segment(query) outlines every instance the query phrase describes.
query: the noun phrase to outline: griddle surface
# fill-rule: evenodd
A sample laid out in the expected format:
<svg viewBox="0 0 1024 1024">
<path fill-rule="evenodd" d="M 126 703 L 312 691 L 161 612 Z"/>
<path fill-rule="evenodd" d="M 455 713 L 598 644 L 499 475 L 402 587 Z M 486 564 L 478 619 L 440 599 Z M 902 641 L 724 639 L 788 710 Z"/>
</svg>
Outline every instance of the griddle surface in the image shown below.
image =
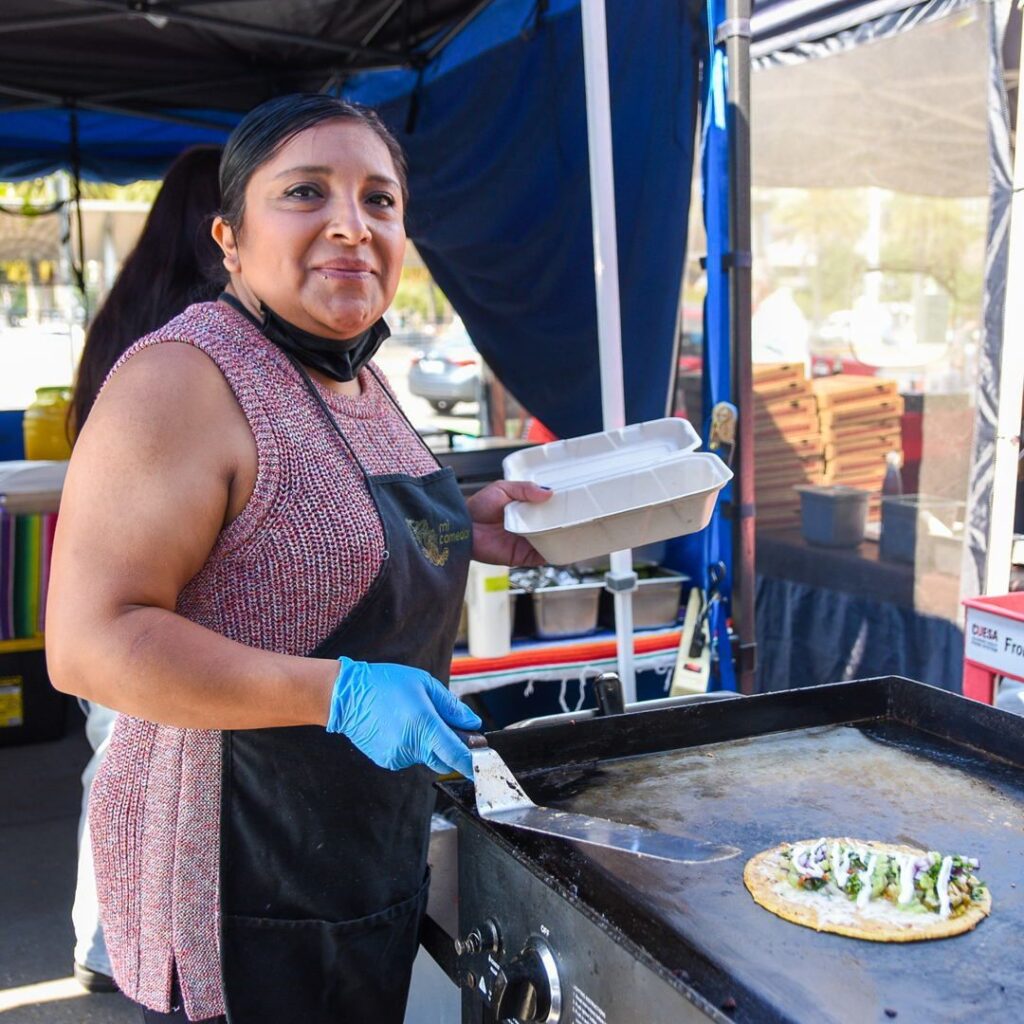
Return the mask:
<svg viewBox="0 0 1024 1024">
<path fill-rule="evenodd" d="M 580 856 L 597 863 L 605 882 L 636 905 L 639 914 L 692 947 L 737 981 L 737 1019 L 763 1020 L 757 1005 L 771 1018 L 810 1022 L 888 1021 L 885 1010 L 896 1010 L 898 1024 L 913 1022 L 1012 1020 L 1024 1015 L 1024 776 L 1016 766 L 886 720 L 871 724 L 816 727 L 599 763 L 562 795 L 542 778 L 527 787 L 538 802 L 740 847 L 737 859 L 697 867 L 670 864 L 579 846 L 570 857 L 549 843 L 537 855 L 543 866 L 575 890 L 600 913 L 601 893 L 572 864 Z M 993 912 L 976 930 L 951 939 L 903 944 L 872 943 L 814 931 L 779 919 L 754 903 L 741 879 L 748 858 L 779 843 L 824 835 L 875 839 L 976 856 L 993 895 Z M 667 945 L 649 950 L 656 959 L 671 960 Z M 639 944 L 650 947 L 650 928 L 646 931 Z"/>
</svg>

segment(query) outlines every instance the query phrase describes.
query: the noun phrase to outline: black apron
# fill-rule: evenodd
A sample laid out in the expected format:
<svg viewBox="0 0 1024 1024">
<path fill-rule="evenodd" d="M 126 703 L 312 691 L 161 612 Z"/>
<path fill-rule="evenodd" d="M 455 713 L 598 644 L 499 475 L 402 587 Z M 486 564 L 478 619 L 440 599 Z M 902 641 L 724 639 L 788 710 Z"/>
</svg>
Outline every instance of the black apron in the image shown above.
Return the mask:
<svg viewBox="0 0 1024 1024">
<path fill-rule="evenodd" d="M 230 1024 L 402 1024 L 428 884 L 426 861 L 434 799 L 433 774 L 421 765 L 396 772 L 379 768 L 344 737 L 314 726 L 224 731 L 220 871 L 221 972 Z M 368 475 L 301 365 L 294 364 L 362 472 L 383 524 L 386 558 L 368 593 L 310 656 L 407 664 L 447 682 L 471 552 L 471 526 L 465 503 L 450 467 L 424 476 Z"/>
</svg>

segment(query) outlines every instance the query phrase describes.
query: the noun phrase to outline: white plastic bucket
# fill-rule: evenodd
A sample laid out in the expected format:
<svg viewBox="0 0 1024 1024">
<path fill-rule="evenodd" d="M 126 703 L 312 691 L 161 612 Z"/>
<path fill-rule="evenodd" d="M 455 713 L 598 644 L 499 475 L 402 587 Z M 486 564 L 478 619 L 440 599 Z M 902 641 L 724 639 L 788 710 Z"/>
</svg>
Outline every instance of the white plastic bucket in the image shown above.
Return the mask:
<svg viewBox="0 0 1024 1024">
<path fill-rule="evenodd" d="M 512 612 L 508 567 L 492 565 L 471 561 L 467 583 L 466 602 L 468 610 L 468 649 L 470 656 L 480 658 L 500 657 L 508 654 L 511 648 Z"/>
</svg>

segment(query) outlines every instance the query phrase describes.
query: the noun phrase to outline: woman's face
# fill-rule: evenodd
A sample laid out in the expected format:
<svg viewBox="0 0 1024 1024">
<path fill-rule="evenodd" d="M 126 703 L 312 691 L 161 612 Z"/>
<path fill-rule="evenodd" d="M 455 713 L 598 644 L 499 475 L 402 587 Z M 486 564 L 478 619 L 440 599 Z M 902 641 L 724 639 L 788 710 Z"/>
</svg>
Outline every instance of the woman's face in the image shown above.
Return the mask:
<svg viewBox="0 0 1024 1024">
<path fill-rule="evenodd" d="M 406 239 L 401 188 L 388 148 L 372 130 L 357 121 L 338 119 L 321 123 L 297 134 L 254 172 L 246 187 L 243 221 L 237 233 L 219 221 L 213 230 L 225 253 L 225 263 L 240 299 L 257 309 L 259 300 L 299 328 L 327 337 L 352 338 L 373 324 L 390 304 L 399 282 Z"/>
</svg>

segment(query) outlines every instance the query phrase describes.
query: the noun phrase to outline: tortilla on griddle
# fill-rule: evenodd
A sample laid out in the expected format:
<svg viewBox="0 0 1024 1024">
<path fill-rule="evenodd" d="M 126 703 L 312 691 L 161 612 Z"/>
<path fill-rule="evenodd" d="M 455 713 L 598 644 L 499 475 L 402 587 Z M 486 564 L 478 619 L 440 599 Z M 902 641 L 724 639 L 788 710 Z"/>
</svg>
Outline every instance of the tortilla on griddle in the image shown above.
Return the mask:
<svg viewBox="0 0 1024 1024">
<path fill-rule="evenodd" d="M 784 843 L 754 856 L 744 868 L 744 881 L 754 900 L 764 908 L 788 921 L 817 930 L 876 942 L 907 942 L 951 937 L 973 929 L 991 910 L 992 900 L 987 885 L 977 899 L 972 898 L 965 912 L 957 916 L 944 918 L 933 912 L 917 912 L 901 909 L 887 899 L 873 898 L 862 908 L 848 896 L 832 888 L 815 891 L 798 888 L 787 879 L 788 868 L 782 854 L 799 846 L 813 846 L 821 841 L 816 839 L 797 843 Z M 828 838 L 825 842 L 860 848 L 880 854 L 928 857 L 928 852 L 910 846 L 845 838 Z"/>
</svg>

